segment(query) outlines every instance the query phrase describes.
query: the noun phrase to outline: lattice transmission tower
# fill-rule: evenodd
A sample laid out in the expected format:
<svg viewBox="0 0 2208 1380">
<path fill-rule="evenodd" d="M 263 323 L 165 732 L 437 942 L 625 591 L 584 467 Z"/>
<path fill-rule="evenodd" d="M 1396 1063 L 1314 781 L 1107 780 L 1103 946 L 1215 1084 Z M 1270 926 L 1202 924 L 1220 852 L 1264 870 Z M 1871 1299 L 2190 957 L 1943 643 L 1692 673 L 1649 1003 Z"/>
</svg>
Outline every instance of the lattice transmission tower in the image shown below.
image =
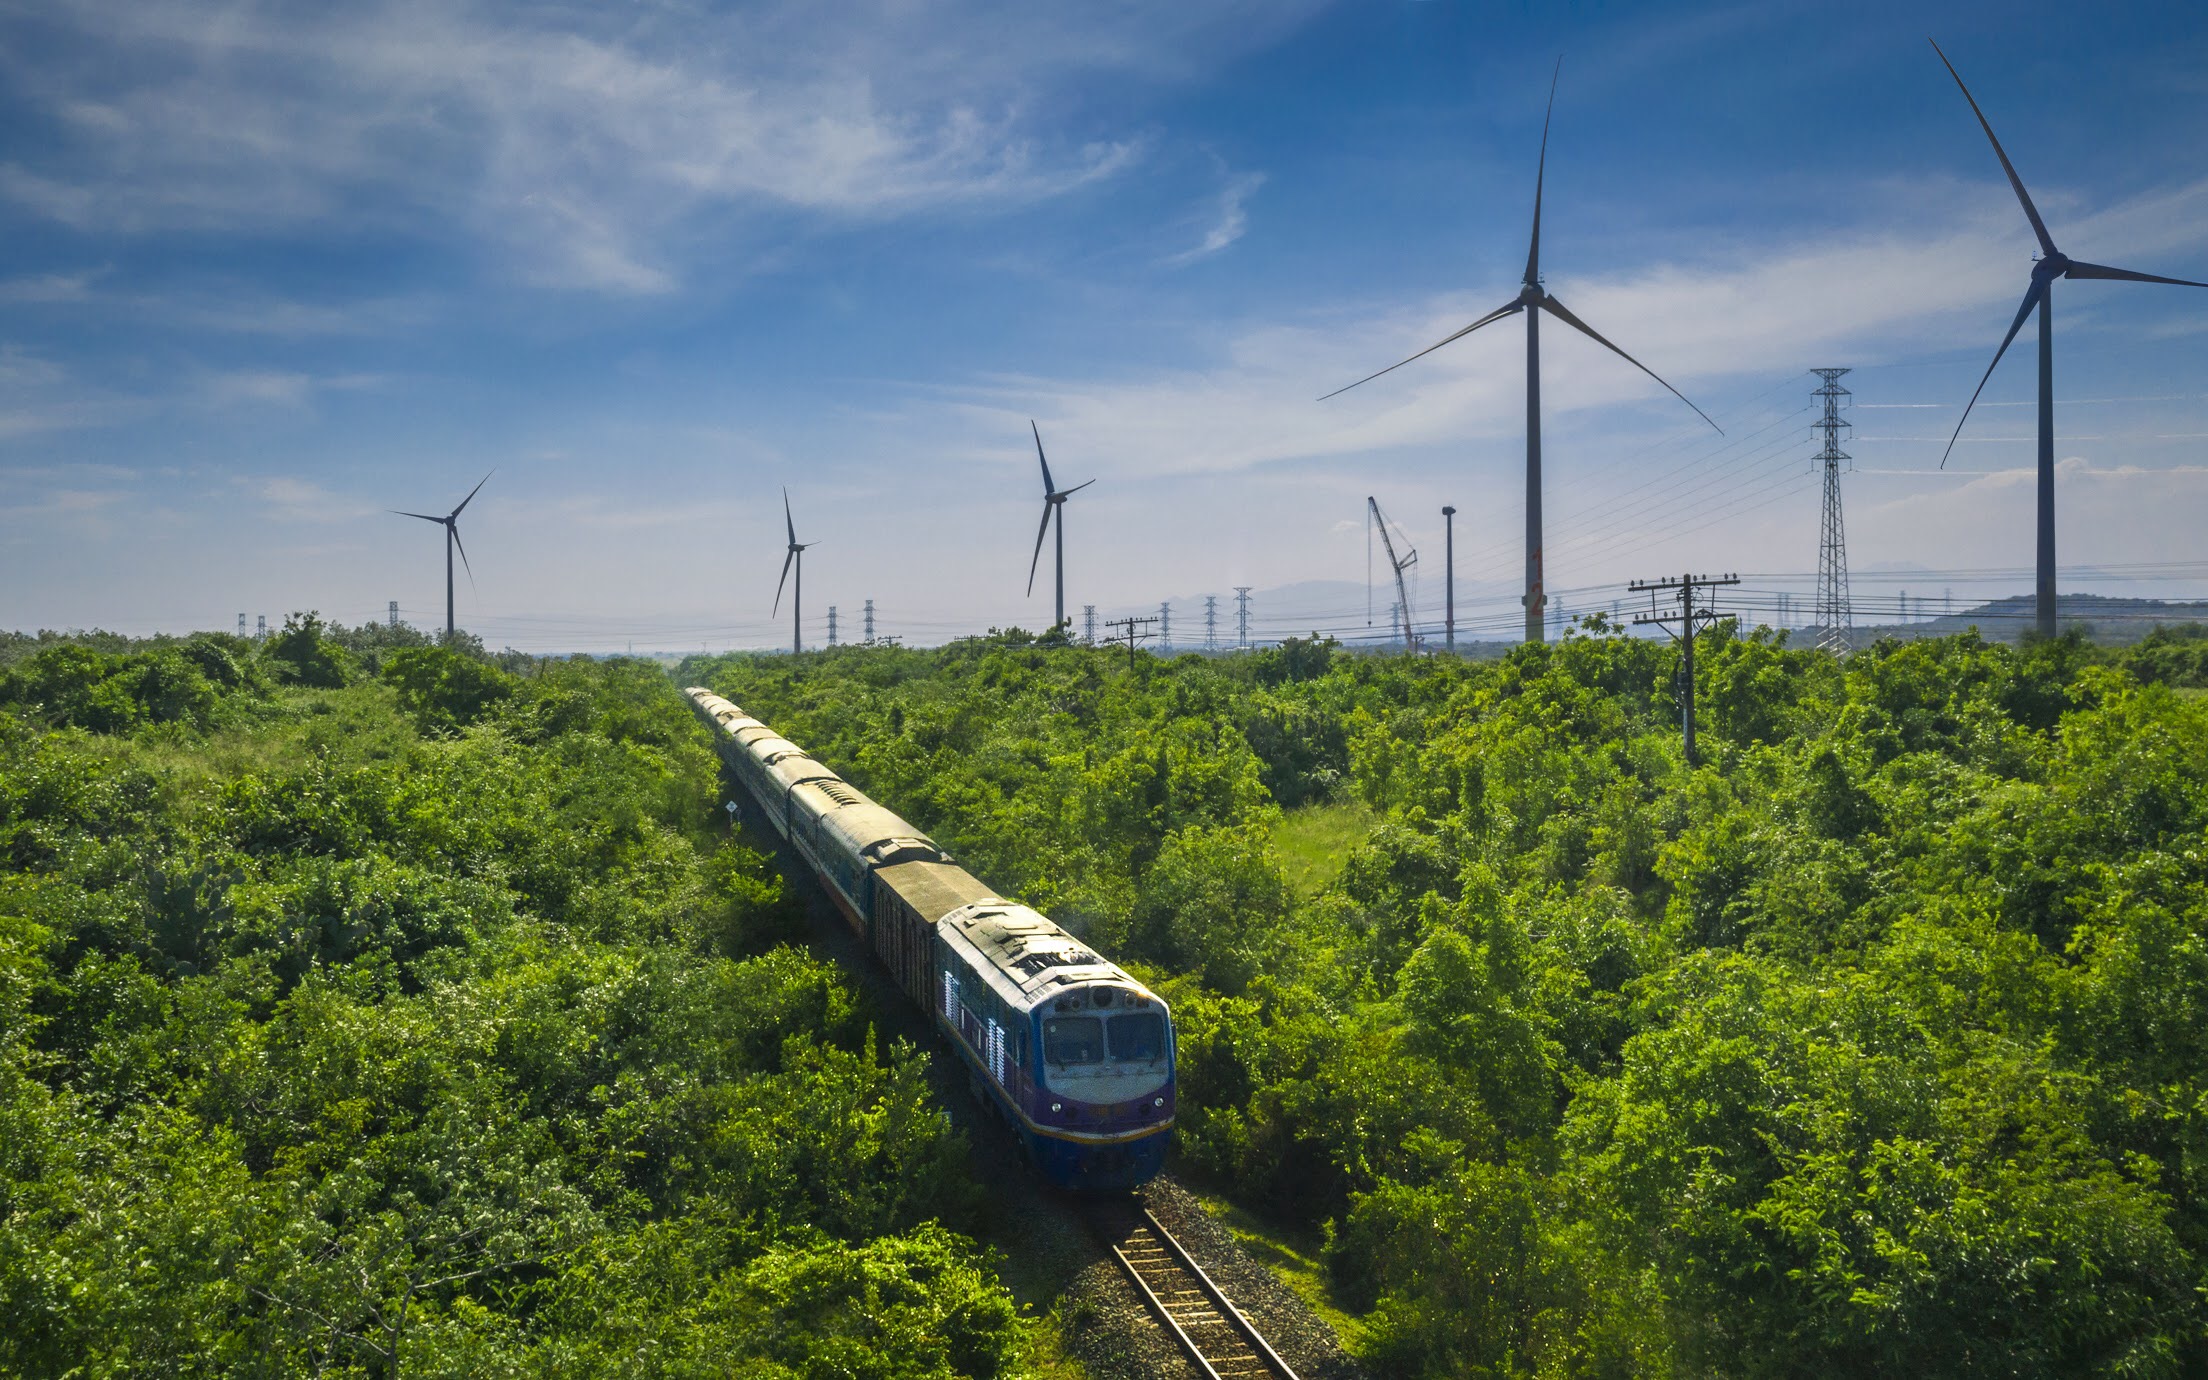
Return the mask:
<svg viewBox="0 0 2208 1380">
<path fill-rule="evenodd" d="M 1851 458 L 1839 448 L 1842 431 L 1850 425 L 1841 416 L 1842 400 L 1852 395 L 1837 382 L 1847 368 L 1821 368 L 1814 370 L 1824 384 L 1812 394 L 1823 401 L 1823 417 L 1814 425 L 1823 432 L 1824 446 L 1816 461 L 1823 467 L 1823 498 L 1816 603 L 1817 647 L 1843 657 L 1851 650 L 1852 620 L 1840 486 L 1840 463 Z"/>
</svg>

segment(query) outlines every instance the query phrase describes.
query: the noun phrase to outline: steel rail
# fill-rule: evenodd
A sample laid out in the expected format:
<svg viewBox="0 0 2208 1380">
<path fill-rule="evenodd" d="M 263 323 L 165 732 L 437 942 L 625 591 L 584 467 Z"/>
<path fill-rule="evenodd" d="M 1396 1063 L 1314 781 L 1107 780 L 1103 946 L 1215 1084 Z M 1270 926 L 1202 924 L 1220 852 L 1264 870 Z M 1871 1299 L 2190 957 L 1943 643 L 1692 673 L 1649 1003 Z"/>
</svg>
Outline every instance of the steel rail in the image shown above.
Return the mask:
<svg viewBox="0 0 2208 1380">
<path fill-rule="evenodd" d="M 1216 1363 L 1226 1358 L 1212 1356 L 1191 1334 L 1174 1311 L 1174 1305 L 1161 1296 L 1126 1247 L 1140 1230 L 1146 1230 L 1163 1250 L 1172 1268 L 1192 1281 L 1198 1295 L 1223 1326 L 1241 1341 L 1257 1364 L 1280 1380 L 1299 1380 L 1293 1369 L 1276 1354 L 1264 1337 L 1148 1208 L 1138 1208 L 1139 1218 L 1135 1231 L 1120 1232 L 1109 1244 L 1113 1254 L 1137 1288 L 1151 1312 L 1166 1326 L 1202 1374 L 1212 1380 L 1233 1380 L 1251 1373 L 1245 1370 L 1222 1372 Z"/>
</svg>

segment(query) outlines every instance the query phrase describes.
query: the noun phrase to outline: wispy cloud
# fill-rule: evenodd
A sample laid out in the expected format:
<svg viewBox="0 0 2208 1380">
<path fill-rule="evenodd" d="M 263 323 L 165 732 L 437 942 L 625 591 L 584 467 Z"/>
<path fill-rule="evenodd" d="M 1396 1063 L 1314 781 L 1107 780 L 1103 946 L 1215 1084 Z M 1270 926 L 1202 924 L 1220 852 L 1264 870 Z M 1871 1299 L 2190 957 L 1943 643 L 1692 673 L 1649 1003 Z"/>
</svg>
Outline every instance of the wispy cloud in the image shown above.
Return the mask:
<svg viewBox="0 0 2208 1380">
<path fill-rule="evenodd" d="M 310 480 L 291 475 L 275 475 L 241 479 L 237 481 L 261 503 L 269 516 L 280 521 L 324 524 L 346 522 L 376 514 L 379 509 L 354 497 L 338 494 Z"/>
<path fill-rule="evenodd" d="M 210 374 L 200 383 L 199 394 L 207 404 L 218 407 L 248 405 L 308 408 L 318 394 L 331 391 L 352 391 L 376 387 L 383 382 L 381 376 L 370 374 L 317 375 L 303 372 L 267 369 L 247 369 Z"/>
<path fill-rule="evenodd" d="M 1003 377 L 936 394 L 932 406 L 965 425 L 938 429 L 961 456 L 985 451 L 1011 464 L 1016 447 L 980 440 L 1023 432 L 1028 408 L 1041 409 L 1044 425 L 1074 435 L 1146 475 L 1243 470 L 1517 436 L 1522 428 L 1523 375 L 1514 325 L 1503 322 L 1353 393 L 1319 404 L 1318 395 L 1446 336 L 1512 296 L 1516 285 L 1497 282 L 1475 291 L 1341 306 L 1328 313 L 1246 323 L 1214 360 L 1186 367 L 1098 378 Z M 1997 201 L 1902 228 L 1734 245 L 1724 261 L 1658 264 L 1638 271 L 1551 278 L 1551 287 L 1582 318 L 1690 394 L 1840 356 L 1860 363 L 1998 341 L 2004 310 L 2021 289 L 2026 267 L 2010 208 Z M 1544 401 L 1552 418 L 1637 403 L 1684 424 L 1701 425 L 1644 375 L 1594 344 L 1553 325 L 1545 337 Z M 2149 249 L 2196 254 L 2208 249 L 2208 180 L 2121 204 L 2073 221 L 2077 240 L 2107 245 L 2110 256 Z"/>
<path fill-rule="evenodd" d="M 1056 17 L 1003 4 L 877 3 L 831 13 L 792 0 L 710 17 L 678 4 L 553 10 L 484 4 L 427 5 L 404 0 L 322 9 L 175 0 L 69 0 L 43 10 L 37 36 L 0 44 L 10 83 L 49 115 L 64 137 L 0 165 L 0 195 L 57 222 L 97 231 L 214 228 L 263 234 L 310 222 L 455 225 L 490 244 L 524 278 L 611 293 L 662 293 L 680 281 L 683 255 L 728 216 L 861 219 L 1046 198 L 1121 172 L 1142 154 L 1137 136 L 1068 137 L 1041 99 L 1086 70 L 1139 68 L 1156 75 L 1297 23 L 1315 4 L 1222 6 L 1197 17 L 1155 0 Z"/>
<path fill-rule="evenodd" d="M 1169 266 L 1180 267 L 1215 254 L 1242 238 L 1248 226 L 1247 201 L 1267 180 L 1261 171 L 1231 175 L 1215 197 L 1210 207 L 1209 226 L 1199 244 L 1165 260 Z"/>
</svg>

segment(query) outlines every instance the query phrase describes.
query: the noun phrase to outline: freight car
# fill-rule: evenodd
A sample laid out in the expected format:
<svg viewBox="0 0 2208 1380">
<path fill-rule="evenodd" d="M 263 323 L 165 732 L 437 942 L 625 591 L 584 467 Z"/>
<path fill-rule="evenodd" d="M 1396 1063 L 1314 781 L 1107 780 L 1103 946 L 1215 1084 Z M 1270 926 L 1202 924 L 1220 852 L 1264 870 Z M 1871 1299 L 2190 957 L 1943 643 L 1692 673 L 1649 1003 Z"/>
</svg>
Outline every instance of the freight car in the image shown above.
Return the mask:
<svg viewBox="0 0 2208 1380">
<path fill-rule="evenodd" d="M 1153 992 L 1031 908 L 999 898 L 926 835 L 725 699 L 700 686 L 684 692 L 714 734 L 719 753 L 767 822 L 813 872 L 847 924 L 866 943 L 968 1068 L 978 1095 L 1013 1127 L 1040 1173 L 1062 1187 L 1099 1190 L 1131 1187 L 1155 1175 L 1162 1166 L 1176 1113 L 1175 1051 L 1170 1010 Z"/>
</svg>

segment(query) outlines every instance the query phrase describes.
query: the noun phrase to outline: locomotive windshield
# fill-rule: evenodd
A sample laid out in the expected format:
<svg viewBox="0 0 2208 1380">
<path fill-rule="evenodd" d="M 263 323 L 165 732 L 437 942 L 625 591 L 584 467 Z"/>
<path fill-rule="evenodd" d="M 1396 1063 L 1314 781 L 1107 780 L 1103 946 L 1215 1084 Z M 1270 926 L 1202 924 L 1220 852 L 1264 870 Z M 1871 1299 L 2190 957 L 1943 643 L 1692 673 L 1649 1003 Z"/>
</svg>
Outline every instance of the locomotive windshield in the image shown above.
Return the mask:
<svg viewBox="0 0 2208 1380">
<path fill-rule="evenodd" d="M 1166 1033 L 1163 1018 L 1155 1013 L 1145 1012 L 1113 1016 L 1107 1020 L 1112 1058 L 1121 1061 L 1152 1061 L 1162 1057 Z"/>
<path fill-rule="evenodd" d="M 1044 1021 L 1044 1041 L 1046 1062 L 1057 1065 L 1087 1064 L 1101 1062 L 1104 1057 L 1104 1036 L 1103 1023 L 1095 1017 L 1058 1017 Z"/>
</svg>

